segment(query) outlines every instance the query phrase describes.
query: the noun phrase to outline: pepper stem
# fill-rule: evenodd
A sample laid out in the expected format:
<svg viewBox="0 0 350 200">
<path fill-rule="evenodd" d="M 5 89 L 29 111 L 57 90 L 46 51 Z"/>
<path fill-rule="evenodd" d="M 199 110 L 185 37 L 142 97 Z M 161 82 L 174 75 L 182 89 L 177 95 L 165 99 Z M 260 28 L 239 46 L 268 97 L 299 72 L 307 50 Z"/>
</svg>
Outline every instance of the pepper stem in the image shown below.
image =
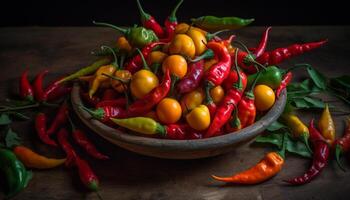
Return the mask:
<svg viewBox="0 0 350 200">
<path fill-rule="evenodd" d="M 162 65 L 159 63 L 153 63 L 151 66 L 152 69 L 154 74 L 157 74 L 160 66 Z"/>
<path fill-rule="evenodd" d="M 235 87 L 240 90 L 243 90 L 243 86 L 242 79 L 241 77 L 239 68 L 238 63 L 238 54 L 239 50 L 237 47 L 235 50 L 235 67 L 237 74 L 238 80 L 239 81 L 232 86 Z"/>
<path fill-rule="evenodd" d="M 249 55 L 245 58 L 247 59 L 246 61 L 251 63 L 252 64 L 258 65 L 260 67 L 264 69 L 266 69 L 266 67 L 260 63 L 256 61 L 255 60 L 253 53 L 252 55 L 251 53 L 247 47 L 246 45 L 245 45 L 241 42 L 237 40 L 233 42 L 236 43 L 243 47 L 244 49 L 248 54 Z"/>
<path fill-rule="evenodd" d="M 143 8 L 139 0 L 135 0 L 137 1 L 137 5 L 141 18 L 142 23 L 143 23 L 151 18 L 151 16 L 143 10 Z"/>
<path fill-rule="evenodd" d="M 174 96 L 174 90 L 176 83 L 179 79 L 179 77 L 173 74 L 171 76 L 171 86 L 169 94 L 170 97 Z"/>
<path fill-rule="evenodd" d="M 259 71 L 252 84 L 249 90 L 249 91 L 246 92 L 245 95 L 246 96 L 253 99 L 255 98 L 254 95 L 253 91 L 257 82 L 261 75 L 262 71 Z"/>
<path fill-rule="evenodd" d="M 110 75 L 105 73 L 102 73 L 103 76 L 106 76 L 114 80 L 116 80 L 122 82 L 124 84 L 126 84 L 130 82 L 128 81 L 123 79 L 113 76 Z"/>
<path fill-rule="evenodd" d="M 225 30 L 220 30 L 216 32 L 212 33 L 207 32 L 206 36 L 205 36 L 207 40 L 208 41 L 209 41 L 219 34 L 224 32 L 231 31 L 228 29 L 223 29 Z"/>
<path fill-rule="evenodd" d="M 101 49 L 103 50 L 106 49 L 110 51 L 113 55 L 114 59 L 114 62 L 111 64 L 116 67 L 117 70 L 119 68 L 118 64 L 118 60 L 116 54 L 112 48 L 108 46 L 103 45 L 102 47 L 101 45 Z"/>
<path fill-rule="evenodd" d="M 172 11 L 168 18 L 169 21 L 173 23 L 173 22 L 177 22 L 177 19 L 176 14 L 178 9 L 181 5 L 183 2 L 183 0 L 182 0 L 178 1 L 178 2 Z"/>
<path fill-rule="evenodd" d="M 205 91 L 206 97 L 205 102 L 207 105 L 212 103 L 213 101 L 213 100 L 210 94 L 210 90 L 212 89 L 214 85 L 209 81 L 208 80 L 205 84 Z"/>
<path fill-rule="evenodd" d="M 93 24 L 100 26 L 104 26 L 109 27 L 118 31 L 122 32 L 123 34 L 127 34 L 129 31 L 128 30 L 114 25 L 107 23 L 93 21 Z"/>
<path fill-rule="evenodd" d="M 286 145 L 287 141 L 286 138 L 287 136 L 288 138 L 287 133 L 286 131 L 283 135 L 282 145 L 282 149 L 281 150 L 277 152 L 284 160 L 285 158 Z"/>
<path fill-rule="evenodd" d="M 309 145 L 308 139 L 308 135 L 305 133 L 303 134 L 302 134 L 301 138 L 306 147 L 307 147 L 308 151 L 312 154 L 313 152 Z"/>
<path fill-rule="evenodd" d="M 139 54 L 141 57 L 144 69 L 151 71 L 150 70 L 150 69 L 146 61 L 145 60 L 145 59 L 140 49 L 138 48 L 136 48 L 136 50 Z"/>
<path fill-rule="evenodd" d="M 103 119 L 104 115 L 105 114 L 103 109 L 101 108 L 99 108 L 95 110 L 90 109 L 82 105 L 78 105 L 79 108 L 87 112 L 94 118 L 99 120 Z"/>
<path fill-rule="evenodd" d="M 341 169 L 342 170 L 345 172 L 346 171 L 344 167 L 340 161 L 340 156 L 342 152 L 342 149 L 340 145 L 338 144 L 337 143 L 335 150 L 335 155 L 336 161 L 338 165 Z"/>
<path fill-rule="evenodd" d="M 207 49 L 204 53 L 199 56 L 198 56 L 194 59 L 188 58 L 188 61 L 194 63 L 192 62 L 197 62 L 203 59 L 212 58 L 214 57 L 214 53 L 213 50 L 209 49 Z"/>
<path fill-rule="evenodd" d="M 236 104 L 233 104 L 235 108 L 232 114 L 232 115 L 234 118 L 229 122 L 231 127 L 234 128 L 239 128 L 237 127 L 241 126 L 241 122 L 238 116 L 238 109 Z"/>
<path fill-rule="evenodd" d="M 306 68 L 311 66 L 311 65 L 304 63 L 300 64 L 296 64 L 292 67 L 290 67 L 290 68 L 286 70 L 284 74 L 285 74 L 296 69 L 300 68 L 304 68 L 305 67 Z"/>
<path fill-rule="evenodd" d="M 4 112 L 13 111 L 26 109 L 38 107 L 41 105 L 38 103 L 34 103 L 36 104 L 24 105 L 26 106 L 11 107 L 5 107 L 2 109 L 0 109 L 0 112 Z"/>
<path fill-rule="evenodd" d="M 123 69 L 125 59 L 126 55 L 125 53 L 121 53 L 120 61 L 119 68 L 122 69 Z"/>
</svg>

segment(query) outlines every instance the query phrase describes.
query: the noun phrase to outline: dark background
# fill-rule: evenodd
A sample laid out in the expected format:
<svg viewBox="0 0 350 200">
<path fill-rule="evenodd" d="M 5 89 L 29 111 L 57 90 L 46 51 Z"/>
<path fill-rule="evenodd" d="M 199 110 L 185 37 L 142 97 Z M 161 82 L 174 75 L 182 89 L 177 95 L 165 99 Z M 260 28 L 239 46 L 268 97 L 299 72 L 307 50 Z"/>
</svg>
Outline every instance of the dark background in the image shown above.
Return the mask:
<svg viewBox="0 0 350 200">
<path fill-rule="evenodd" d="M 205 0 L 201 1 L 185 0 L 178 12 L 178 19 L 181 21 L 189 21 L 190 18 L 205 15 L 230 16 L 238 16 L 244 18 L 255 18 L 256 20 L 252 25 L 266 26 L 267 25 L 349 25 L 348 8 L 343 1 L 338 0 L 334 1 L 323 1 L 291 0 L 269 1 L 265 0 L 261 1 L 223 0 Z M 23 2 L 17 0 L 6 3 L 2 8 L 0 14 L 1 19 L 0 26 L 92 26 L 92 20 L 109 22 L 120 25 L 129 25 L 139 23 L 139 17 L 135 0 L 109 1 L 69 1 L 63 0 L 59 1 L 31 2 L 27 1 Z M 171 11 L 177 0 L 141 0 L 145 10 L 155 16 L 162 23 L 165 18 Z"/>
</svg>

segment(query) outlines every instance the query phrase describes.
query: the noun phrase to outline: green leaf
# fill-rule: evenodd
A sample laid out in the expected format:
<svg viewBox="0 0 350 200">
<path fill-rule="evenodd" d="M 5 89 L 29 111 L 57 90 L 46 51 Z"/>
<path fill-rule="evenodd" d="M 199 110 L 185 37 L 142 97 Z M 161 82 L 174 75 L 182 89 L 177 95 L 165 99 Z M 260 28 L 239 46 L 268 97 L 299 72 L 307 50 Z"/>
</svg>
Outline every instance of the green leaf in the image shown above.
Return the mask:
<svg viewBox="0 0 350 200">
<path fill-rule="evenodd" d="M 6 135 L 5 140 L 6 147 L 10 148 L 14 148 L 12 147 L 17 146 L 21 144 L 21 140 L 19 136 L 18 137 L 17 133 L 13 132 L 11 128 L 9 128 Z"/>
<path fill-rule="evenodd" d="M 268 125 L 267 130 L 273 132 L 271 131 L 276 131 L 282 128 L 283 128 L 287 127 L 283 124 L 277 121 L 273 122 L 269 127 Z"/>
<path fill-rule="evenodd" d="M 304 143 L 298 140 L 293 139 L 288 133 L 287 141 L 286 150 L 291 153 L 307 158 L 312 158 L 312 156 L 311 154 Z"/>
<path fill-rule="evenodd" d="M 295 108 L 300 109 L 310 108 L 309 103 L 307 101 L 306 102 L 304 98 L 295 98 L 297 99 L 293 99 L 292 98 L 291 103 Z"/>
<path fill-rule="evenodd" d="M 325 107 L 325 103 L 321 100 L 315 98 L 305 97 L 304 96 L 304 100 L 308 103 L 309 103 L 310 108 L 318 108 L 323 109 Z"/>
<path fill-rule="evenodd" d="M 12 115 L 17 118 L 23 120 L 28 120 L 31 118 L 19 112 L 9 112 L 10 115 Z"/>
<path fill-rule="evenodd" d="M 259 135 L 255 140 L 256 143 L 265 143 L 272 144 L 280 148 L 282 147 L 282 143 L 283 135 L 278 132 L 274 132 L 267 134 L 263 135 Z"/>
<path fill-rule="evenodd" d="M 302 98 L 297 98 L 291 99 L 291 104 L 296 107 L 294 108 L 301 109 L 306 109 L 310 108 L 323 109 L 325 105 L 325 103 L 321 100 L 314 98 L 308 97 L 304 97 Z"/>
<path fill-rule="evenodd" d="M 350 75 L 344 75 L 339 77 L 333 78 L 330 80 L 333 81 L 337 83 L 341 86 L 346 87 L 344 88 L 349 88 L 350 90 Z"/>
<path fill-rule="evenodd" d="M 314 68 L 310 66 L 308 66 L 307 69 L 308 73 L 310 76 L 310 77 L 313 81 L 317 87 L 323 90 L 326 90 L 327 86 L 327 78 L 322 74 Z"/>
<path fill-rule="evenodd" d="M 12 122 L 8 115 L 9 114 L 3 113 L 0 115 L 0 125 L 7 125 L 11 123 Z"/>
<path fill-rule="evenodd" d="M 9 104 L 9 105 L 17 107 L 18 106 L 24 106 L 32 104 L 33 102 L 26 100 L 22 100 L 8 99 L 8 98 L 4 100 Z"/>
</svg>

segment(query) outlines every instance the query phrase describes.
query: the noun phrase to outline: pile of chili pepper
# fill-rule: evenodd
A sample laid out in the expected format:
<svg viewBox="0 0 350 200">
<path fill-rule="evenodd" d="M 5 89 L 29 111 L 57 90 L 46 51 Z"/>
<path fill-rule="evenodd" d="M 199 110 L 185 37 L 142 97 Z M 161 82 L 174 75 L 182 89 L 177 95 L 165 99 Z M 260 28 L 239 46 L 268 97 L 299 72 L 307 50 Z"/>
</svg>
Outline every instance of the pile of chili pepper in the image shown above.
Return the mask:
<svg viewBox="0 0 350 200">
<path fill-rule="evenodd" d="M 232 133 L 254 124 L 256 120 L 270 110 L 292 80 L 293 75 L 291 70 L 284 70 L 276 66 L 286 60 L 324 45 L 328 40 L 299 44 L 295 44 L 265 52 L 271 26 L 265 29 L 256 47 L 247 48 L 235 34 L 225 38 L 219 35 L 223 32 L 233 30 L 249 25 L 255 19 L 245 19 L 234 17 L 203 16 L 191 19 L 192 24 L 178 23 L 176 15 L 184 0 L 179 0 L 162 25 L 151 14 L 144 10 L 140 1 L 136 0 L 137 7 L 139 12 L 141 24 L 125 28 L 103 22 L 92 22 L 98 26 L 109 27 L 118 32 L 116 44 L 112 46 L 101 45 L 101 49 L 91 52 L 99 58 L 92 64 L 64 77 L 58 79 L 45 86 L 44 77 L 48 74 L 48 70 L 40 71 L 31 82 L 28 76 L 29 70 L 25 70 L 20 77 L 19 88 L 19 95 L 24 105 L 0 108 L 0 113 L 6 113 L 45 106 L 52 106 L 56 109 L 54 118 L 50 120 L 50 114 L 38 111 L 35 118 L 35 128 L 38 138 L 41 142 L 54 148 L 61 148 L 67 157 L 60 159 L 48 158 L 35 152 L 20 144 L 16 144 L 9 147 L 0 147 L 0 160 L 6 164 L 0 166 L 0 170 L 4 171 L 9 184 L 7 196 L 13 196 L 26 186 L 32 175 L 24 168 L 46 169 L 55 167 L 64 163 L 69 168 L 76 168 L 84 185 L 91 190 L 97 192 L 99 187 L 99 180 L 87 161 L 83 160 L 74 147 L 78 146 L 95 159 L 105 160 L 110 158 L 100 152 L 83 131 L 77 128 L 70 117 L 71 108 L 67 101 L 73 81 L 78 81 L 81 87 L 80 95 L 84 103 L 76 106 L 88 113 L 94 118 L 112 127 L 125 129 L 144 136 L 180 140 L 200 139 Z M 288 127 L 293 137 L 302 141 L 310 153 L 315 154 L 311 169 L 302 176 L 286 181 L 292 184 L 302 184 L 310 181 L 320 173 L 327 163 L 330 146 L 334 148 L 338 164 L 343 168 L 340 161 L 340 154 L 350 151 L 349 120 L 347 131 L 343 138 L 335 140 L 334 124 L 327 105 L 318 123 L 319 133 L 312 122 L 308 129 L 296 115 L 286 112 L 281 118 Z M 268 153 L 258 164 L 248 170 L 230 177 L 213 176 L 216 180 L 244 184 L 256 184 L 271 178 L 281 170 L 285 160 L 286 145 L 288 136 L 284 135 L 281 150 Z M 70 124 L 71 132 L 65 127 Z M 72 144 L 69 137 L 75 142 Z"/>
</svg>

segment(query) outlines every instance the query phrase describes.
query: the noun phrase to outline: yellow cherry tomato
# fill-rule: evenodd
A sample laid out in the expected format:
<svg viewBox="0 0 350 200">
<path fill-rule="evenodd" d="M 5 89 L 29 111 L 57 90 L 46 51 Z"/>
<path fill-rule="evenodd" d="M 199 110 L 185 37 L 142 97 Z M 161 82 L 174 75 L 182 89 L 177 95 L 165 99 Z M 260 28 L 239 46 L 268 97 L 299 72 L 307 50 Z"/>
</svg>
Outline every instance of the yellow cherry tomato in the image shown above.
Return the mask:
<svg viewBox="0 0 350 200">
<path fill-rule="evenodd" d="M 127 39 L 123 36 L 121 38 L 120 36 L 117 40 L 117 42 L 116 46 L 121 50 L 127 53 L 130 53 L 132 49 L 132 48 Z"/>
<path fill-rule="evenodd" d="M 132 76 L 130 85 L 131 93 L 131 94 L 137 98 L 141 98 L 145 96 L 147 94 L 153 89 L 159 85 L 159 81 L 156 75 L 153 73 L 151 71 L 142 69 L 137 72 Z"/>
<path fill-rule="evenodd" d="M 180 102 L 183 113 L 183 114 L 187 114 L 188 112 L 201 104 L 202 104 L 203 101 L 205 97 L 205 95 L 202 89 L 196 89 L 186 94 L 181 98 L 181 102 Z"/>
<path fill-rule="evenodd" d="M 156 112 L 159 119 L 162 123 L 169 124 L 177 122 L 180 118 L 182 113 L 181 107 L 178 101 L 172 98 L 164 98 L 164 99 L 160 101 L 156 108 Z"/>
<path fill-rule="evenodd" d="M 168 67 L 168 70 L 169 68 L 171 74 L 175 75 L 179 78 L 181 79 L 182 78 L 186 75 L 187 71 L 187 64 L 186 60 L 183 56 L 177 55 L 170 55 L 172 56 L 168 56 L 163 62 L 162 67 L 164 73 Z"/>
<path fill-rule="evenodd" d="M 195 55 L 200 55 L 207 49 L 206 47 L 207 41 L 205 35 L 197 30 L 190 28 L 190 29 L 186 34 L 190 37 L 191 37 L 194 43 L 195 47 Z"/>
<path fill-rule="evenodd" d="M 155 63 L 159 63 L 161 64 L 168 55 L 165 53 L 161 51 L 154 51 L 150 53 L 147 58 L 147 64 L 150 66 Z"/>
<path fill-rule="evenodd" d="M 210 95 L 213 100 L 214 103 L 217 104 L 224 98 L 224 89 L 219 85 L 215 87 L 210 90 Z"/>
<path fill-rule="evenodd" d="M 258 85 L 254 88 L 255 102 L 256 109 L 260 111 L 265 111 L 269 109 L 274 105 L 275 101 L 275 94 L 273 90 L 269 87 L 265 85 Z"/>
<path fill-rule="evenodd" d="M 113 88 L 117 91 L 121 93 L 127 90 L 127 84 L 121 82 L 121 81 L 113 79 L 110 79 L 110 83 L 112 87 Z M 127 82 L 131 80 L 132 74 L 127 70 L 117 70 L 114 74 L 115 77 L 119 78 L 124 81 Z"/>
<path fill-rule="evenodd" d="M 192 38 L 185 34 L 177 34 L 173 39 L 170 44 L 169 47 L 169 53 L 172 54 L 178 54 L 192 58 L 194 58 L 195 54 L 195 50 L 196 50 L 194 42 L 192 39 Z"/>
<path fill-rule="evenodd" d="M 190 26 L 189 24 L 185 23 L 182 23 L 178 24 L 175 28 L 175 33 L 178 34 L 184 34 L 189 30 Z M 200 32 L 204 35 L 205 35 L 208 33 L 202 29 L 201 29 L 197 27 L 191 27 L 191 29 L 194 29 Z"/>
<path fill-rule="evenodd" d="M 204 69 L 206 72 L 209 68 L 210 70 L 210 67 L 217 63 L 219 61 L 214 58 L 211 59 L 206 61 L 205 61 L 204 65 Z"/>
<path fill-rule="evenodd" d="M 200 131 L 202 131 L 208 128 L 210 124 L 210 116 L 209 109 L 204 105 L 199 105 L 199 106 L 193 109 L 190 113 L 186 115 L 186 120 L 189 125 L 194 129 Z"/>
</svg>

